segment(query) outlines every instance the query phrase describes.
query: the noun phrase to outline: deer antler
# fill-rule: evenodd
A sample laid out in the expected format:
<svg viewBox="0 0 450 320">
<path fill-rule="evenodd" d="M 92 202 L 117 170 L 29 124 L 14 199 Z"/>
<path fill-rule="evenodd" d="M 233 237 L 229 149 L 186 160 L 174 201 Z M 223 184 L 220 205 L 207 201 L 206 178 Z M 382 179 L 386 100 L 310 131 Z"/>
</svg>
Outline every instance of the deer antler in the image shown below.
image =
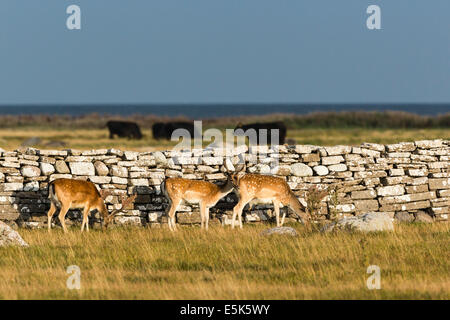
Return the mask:
<svg viewBox="0 0 450 320">
<path fill-rule="evenodd" d="M 124 210 L 124 208 L 134 201 L 136 199 L 137 195 L 138 194 L 135 194 L 129 197 L 123 196 L 121 198 L 121 205 L 122 203 L 121 209 L 117 209 L 113 210 L 109 216 L 112 217 L 116 215 L 118 213 Z"/>
<path fill-rule="evenodd" d="M 122 209 L 126 207 L 130 204 L 133 203 L 137 196 L 137 194 L 134 194 L 129 197 L 123 196 L 121 197 Z"/>
<path fill-rule="evenodd" d="M 109 190 L 101 189 L 99 192 L 102 199 L 105 201 L 108 196 L 110 196 L 114 195 L 111 190 Z"/>
</svg>

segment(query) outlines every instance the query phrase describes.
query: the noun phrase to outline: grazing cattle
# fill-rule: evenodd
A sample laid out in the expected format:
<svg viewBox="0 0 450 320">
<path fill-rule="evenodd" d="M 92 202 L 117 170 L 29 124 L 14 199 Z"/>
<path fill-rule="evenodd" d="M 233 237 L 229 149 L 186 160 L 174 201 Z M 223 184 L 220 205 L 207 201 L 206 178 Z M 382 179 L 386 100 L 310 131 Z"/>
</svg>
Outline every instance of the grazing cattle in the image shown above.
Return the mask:
<svg viewBox="0 0 450 320">
<path fill-rule="evenodd" d="M 285 142 L 287 130 L 286 126 L 281 122 L 272 122 L 268 123 L 255 123 L 244 125 L 238 124 L 238 126 L 234 129 L 236 130 L 241 129 L 245 132 L 250 129 L 254 129 L 256 131 L 257 137 L 257 143 L 259 146 L 260 142 L 260 134 L 259 130 L 266 129 L 267 131 L 267 143 L 271 145 L 277 143 L 274 140 L 272 144 L 271 130 L 278 129 L 279 131 L 279 139 L 278 144 L 282 146 Z"/>
<path fill-rule="evenodd" d="M 177 129 L 186 129 L 190 134 L 193 139 L 194 135 L 194 124 L 191 122 L 174 122 L 164 123 L 158 122 L 160 123 L 156 123 L 152 126 L 152 130 L 154 139 L 163 139 L 170 140 L 174 131 Z"/>
<path fill-rule="evenodd" d="M 132 122 L 124 121 L 108 121 L 107 124 L 110 133 L 109 138 L 113 140 L 115 134 L 119 137 L 126 137 L 132 139 L 140 139 L 142 138 L 142 134 L 139 127 L 136 123 Z"/>
</svg>

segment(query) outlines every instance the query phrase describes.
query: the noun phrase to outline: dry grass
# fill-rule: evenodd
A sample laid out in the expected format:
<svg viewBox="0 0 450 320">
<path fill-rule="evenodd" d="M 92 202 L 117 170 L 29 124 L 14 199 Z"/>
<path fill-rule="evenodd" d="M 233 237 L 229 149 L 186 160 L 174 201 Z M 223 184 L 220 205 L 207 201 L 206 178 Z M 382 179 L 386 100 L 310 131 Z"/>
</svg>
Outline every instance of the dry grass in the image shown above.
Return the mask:
<svg viewBox="0 0 450 320">
<path fill-rule="evenodd" d="M 0 129 L 0 147 L 6 150 L 14 150 L 20 147 L 23 142 L 28 139 L 34 137 L 39 137 L 43 141 L 33 147 L 45 149 L 63 149 L 68 148 L 86 150 L 86 149 L 113 148 L 141 151 L 165 150 L 175 145 L 175 142 L 160 140 L 156 140 L 152 138 L 151 130 L 147 129 L 143 130 L 144 138 L 141 140 L 131 140 L 124 138 L 117 139 L 112 140 L 108 138 L 108 131 L 105 129 L 85 129 L 63 128 L 58 129 L 41 127 L 23 127 L 19 128 Z M 450 129 L 365 129 L 359 128 L 337 129 L 314 129 L 311 128 L 302 130 L 288 130 L 288 139 L 294 139 L 297 144 L 330 145 L 337 145 L 341 144 L 350 145 L 358 145 L 364 142 L 385 143 L 396 143 L 402 141 L 414 141 L 428 139 L 450 139 Z M 67 144 L 63 147 L 53 147 L 45 145 L 51 141 L 62 141 Z"/>
<path fill-rule="evenodd" d="M 402 142 L 419 141 L 419 140 L 450 139 L 450 128 L 446 129 L 370 129 L 360 128 L 338 129 L 329 128 L 331 129 L 309 129 L 292 131 L 290 134 L 288 130 L 288 138 L 294 138 L 298 144 L 309 144 L 325 146 L 344 145 L 358 145 L 365 142 L 386 144 Z"/>
<path fill-rule="evenodd" d="M 299 225 L 294 226 L 300 233 L 300 237 L 274 236 L 268 238 L 258 235 L 266 226 L 246 225 L 243 231 L 215 226 L 208 232 L 202 232 L 198 227 L 187 227 L 174 234 L 165 229 L 112 229 L 107 232 L 93 231 L 80 235 L 79 230 L 71 230 L 66 236 L 59 230 L 55 230 L 49 235 L 46 230 L 21 230 L 23 237 L 32 245 L 28 248 L 0 248 L 0 298 L 7 299 L 228 299 L 405 299 L 450 299 L 449 253 L 450 243 L 449 225 L 444 223 L 431 225 L 399 225 L 395 233 L 378 233 L 369 235 L 357 233 L 322 234 Z M 68 290 L 65 285 L 68 275 L 64 272 L 69 265 L 78 265 L 81 269 L 81 290 Z M 373 264 L 381 267 L 381 290 L 368 290 L 366 286 L 367 267 Z"/>
</svg>

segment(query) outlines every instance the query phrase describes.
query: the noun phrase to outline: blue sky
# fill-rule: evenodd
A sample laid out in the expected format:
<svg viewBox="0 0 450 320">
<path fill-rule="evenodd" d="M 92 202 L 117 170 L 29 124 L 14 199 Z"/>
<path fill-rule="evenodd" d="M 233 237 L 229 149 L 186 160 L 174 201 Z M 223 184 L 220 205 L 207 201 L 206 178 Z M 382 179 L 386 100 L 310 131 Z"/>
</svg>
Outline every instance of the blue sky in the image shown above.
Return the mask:
<svg viewBox="0 0 450 320">
<path fill-rule="evenodd" d="M 239 102 L 250 103 L 266 102 L 299 103 L 369 103 L 373 102 L 402 103 L 420 102 L 450 103 L 450 0 L 397 0 L 393 1 L 333 0 L 97 0 L 1 0 L 0 5 L 0 104 L 83 103 L 227 103 Z M 66 7 L 71 4 L 80 5 L 82 12 L 82 30 L 69 32 L 66 27 Z M 371 4 L 380 5 L 382 12 L 382 30 L 371 31 L 366 28 L 366 8 Z"/>
</svg>

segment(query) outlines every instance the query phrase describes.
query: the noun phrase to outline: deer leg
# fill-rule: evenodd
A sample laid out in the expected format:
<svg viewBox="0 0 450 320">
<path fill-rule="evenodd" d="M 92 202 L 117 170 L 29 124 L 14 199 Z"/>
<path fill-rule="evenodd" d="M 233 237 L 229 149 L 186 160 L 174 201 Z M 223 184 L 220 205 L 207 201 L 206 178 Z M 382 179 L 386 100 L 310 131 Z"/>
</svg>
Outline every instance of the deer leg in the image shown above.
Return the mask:
<svg viewBox="0 0 450 320">
<path fill-rule="evenodd" d="M 234 229 L 236 217 L 238 213 L 238 207 L 240 204 L 240 200 L 233 209 L 233 213 L 231 225 L 233 230 L 233 227 Z"/>
<path fill-rule="evenodd" d="M 243 210 L 248 203 L 252 200 L 254 199 L 252 198 L 253 199 L 248 199 L 247 201 L 243 203 L 242 208 L 241 206 L 239 214 L 238 216 L 240 229 L 242 229 L 243 228 L 242 217 Z"/>
<path fill-rule="evenodd" d="M 241 199 L 239 199 L 239 201 L 235 206 L 233 209 L 233 212 L 231 225 L 232 229 L 234 228 L 235 224 L 236 217 L 238 213 L 238 211 L 241 201 Z"/>
<path fill-rule="evenodd" d="M 238 217 L 239 225 L 240 229 L 244 228 L 243 227 L 242 218 L 243 209 L 245 206 L 240 210 Z"/>
<path fill-rule="evenodd" d="M 172 201 L 171 202 L 170 210 L 168 212 L 168 219 L 169 229 L 172 231 L 176 231 L 176 227 L 175 216 L 177 208 L 181 202 L 181 198 L 180 200 Z"/>
<path fill-rule="evenodd" d="M 84 211 L 86 210 L 83 210 L 83 217 L 81 227 L 81 231 L 82 233 L 84 228 L 85 222 L 85 217 L 84 219 L 85 212 Z"/>
<path fill-rule="evenodd" d="M 89 207 L 85 207 L 83 211 L 83 219 L 81 227 L 81 232 L 83 232 L 85 225 L 88 232 L 89 231 L 88 220 L 88 216 L 90 212 L 90 208 Z"/>
<path fill-rule="evenodd" d="M 276 216 L 276 221 L 277 227 L 280 227 L 280 204 L 279 202 L 274 200 L 273 202 L 275 214 Z M 282 226 L 282 223 L 281 224 Z"/>
<path fill-rule="evenodd" d="M 53 216 L 56 211 L 56 207 L 52 201 L 50 207 L 50 208 L 48 212 L 48 230 L 50 233 L 51 229 L 51 221 Z"/>
<path fill-rule="evenodd" d="M 282 217 L 281 222 L 281 226 L 283 226 L 285 219 L 286 215 L 286 211 L 284 211 Z"/>
<path fill-rule="evenodd" d="M 200 211 L 201 225 L 201 229 L 203 229 L 205 224 L 205 206 L 202 204 L 200 204 Z"/>
<path fill-rule="evenodd" d="M 240 228 L 242 229 L 242 213 L 243 209 L 246 205 L 251 199 L 247 199 L 241 198 L 238 203 L 233 209 L 232 226 L 233 229 L 235 225 L 236 216 L 238 216 Z"/>
<path fill-rule="evenodd" d="M 169 212 L 171 208 L 172 204 L 172 200 L 171 202 L 170 198 L 168 198 L 168 205 L 165 209 L 165 214 L 168 218 L 168 221 L 169 229 L 171 229 L 171 226 L 169 216 Z"/>
<path fill-rule="evenodd" d="M 59 216 L 58 215 L 61 224 L 65 233 L 67 233 L 67 229 L 65 223 L 65 216 L 70 207 L 70 203 L 69 205 L 65 205 L 63 204 L 60 211 Z"/>
<path fill-rule="evenodd" d="M 208 230 L 209 218 L 209 209 L 207 206 L 205 209 L 205 225 L 206 231 Z"/>
</svg>

